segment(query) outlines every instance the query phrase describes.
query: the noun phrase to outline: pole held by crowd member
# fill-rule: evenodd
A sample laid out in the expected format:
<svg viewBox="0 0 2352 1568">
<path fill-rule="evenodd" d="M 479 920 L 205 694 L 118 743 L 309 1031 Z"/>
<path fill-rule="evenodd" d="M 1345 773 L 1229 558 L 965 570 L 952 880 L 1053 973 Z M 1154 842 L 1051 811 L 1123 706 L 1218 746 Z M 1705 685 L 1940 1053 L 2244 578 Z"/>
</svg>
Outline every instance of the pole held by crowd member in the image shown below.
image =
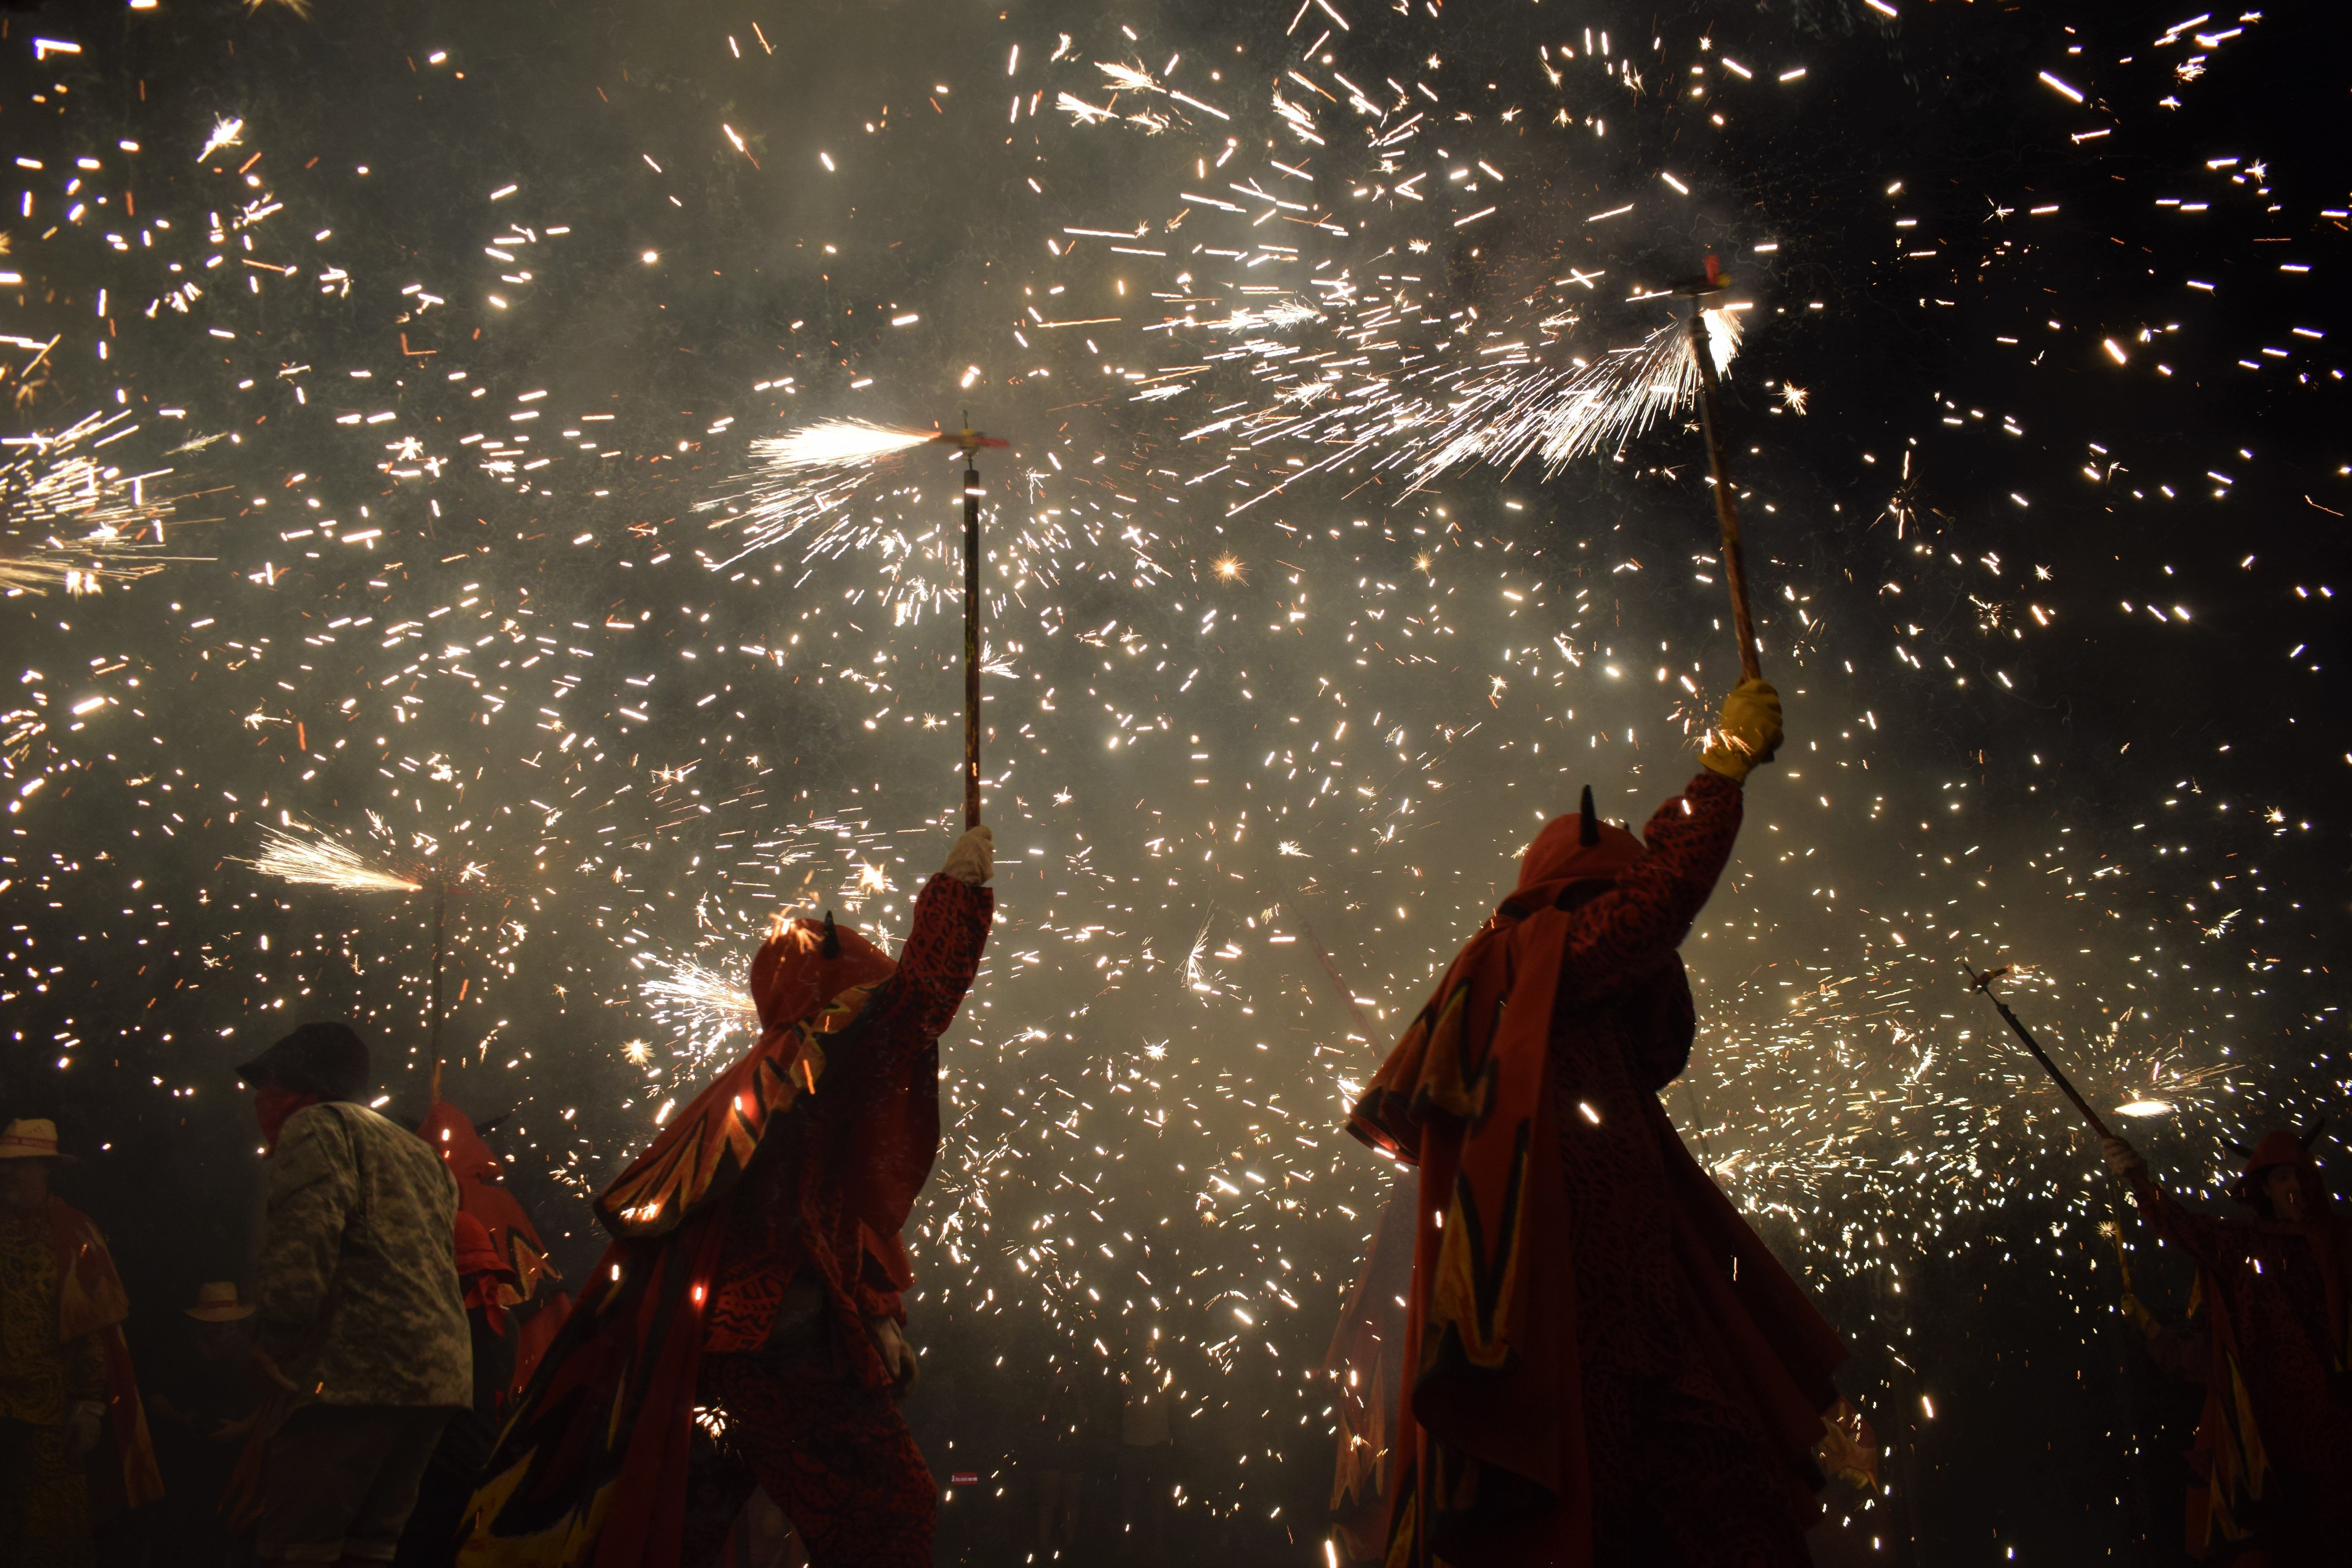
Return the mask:
<svg viewBox="0 0 2352 1568">
<path fill-rule="evenodd" d="M 1742 817 L 1744 782 L 1782 742 L 1780 702 L 1769 684 L 1751 679 L 1730 693 L 1697 776 L 1654 814 L 1642 838 L 1598 818 L 1588 789 L 1581 810 L 1550 821 L 1524 852 L 1517 887 L 1462 951 L 1353 1110 L 1349 1131 L 1419 1173 L 1400 1391 L 1383 1476 L 1340 1473 L 1360 1504 L 1368 1487 L 1389 1499 L 1375 1559 L 1399 1568 L 1449 1563 L 1553 1568 L 1645 1560 L 1802 1566 L 1822 1468 L 1869 1473 L 1864 1425 L 1831 1382 L 1847 1350 L 1808 1297 L 1685 1148 L 1657 1096 L 1685 1067 L 1696 1030 L 1692 996 L 1676 949 L 1727 866 Z"/>
<path fill-rule="evenodd" d="M 1716 256 L 1706 256 L 1704 277 L 1677 283 L 1673 291 L 1691 300 L 1690 344 L 1699 381 L 1698 405 L 1703 436 L 1708 449 L 1713 494 L 1718 521 L 1721 562 L 1732 606 L 1734 632 L 1743 680 L 1761 679 L 1760 655 L 1753 624 L 1740 524 L 1721 427 L 1718 405 L 1718 379 L 1706 322 L 1706 300 L 1729 286 Z"/>
<path fill-rule="evenodd" d="M 2094 1133 L 2104 1140 L 2113 1136 L 2105 1125 L 2006 1003 L 1991 989 L 1992 984 L 2011 971 L 2006 964 L 1979 974 L 1963 960 L 1963 968 L 1969 973 L 1972 987 L 1990 998 L 2005 1021 L 2053 1082 L 2086 1121 Z"/>
</svg>

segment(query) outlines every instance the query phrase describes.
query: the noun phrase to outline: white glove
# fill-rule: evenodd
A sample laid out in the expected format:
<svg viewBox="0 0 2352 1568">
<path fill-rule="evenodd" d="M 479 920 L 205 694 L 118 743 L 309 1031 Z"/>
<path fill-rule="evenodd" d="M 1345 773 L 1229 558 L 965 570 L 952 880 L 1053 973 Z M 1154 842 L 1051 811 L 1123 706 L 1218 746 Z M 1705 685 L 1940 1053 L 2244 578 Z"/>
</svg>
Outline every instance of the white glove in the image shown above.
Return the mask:
<svg viewBox="0 0 2352 1568">
<path fill-rule="evenodd" d="M 893 1397 L 902 1402 L 913 1389 L 919 1376 L 919 1361 L 914 1349 L 906 1340 L 896 1320 L 887 1317 L 866 1319 L 867 1331 L 891 1378 Z"/>
<path fill-rule="evenodd" d="M 96 1402 L 80 1402 L 74 1406 L 65 1424 L 65 1443 L 68 1459 L 79 1462 L 94 1449 L 100 1438 L 104 1413 L 103 1405 Z"/>
<path fill-rule="evenodd" d="M 942 868 L 942 872 L 975 888 L 984 885 L 993 877 L 992 831 L 983 825 L 967 830 L 954 845 Z"/>
<path fill-rule="evenodd" d="M 2130 1144 L 2121 1138 L 2110 1136 L 2103 1140 L 2103 1153 L 2112 1172 L 2119 1177 L 2128 1179 L 2136 1169 L 2144 1166 L 2144 1160 Z"/>
</svg>

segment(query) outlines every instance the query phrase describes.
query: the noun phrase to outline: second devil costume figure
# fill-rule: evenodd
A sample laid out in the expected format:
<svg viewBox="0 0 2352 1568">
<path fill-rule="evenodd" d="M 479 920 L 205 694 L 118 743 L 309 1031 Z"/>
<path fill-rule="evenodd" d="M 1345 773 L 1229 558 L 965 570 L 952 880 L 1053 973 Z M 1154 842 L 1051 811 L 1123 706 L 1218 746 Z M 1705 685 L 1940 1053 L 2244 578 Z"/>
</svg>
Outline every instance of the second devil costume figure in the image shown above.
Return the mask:
<svg viewBox="0 0 2352 1568">
<path fill-rule="evenodd" d="M 1692 996 L 1676 949 L 1726 865 L 1742 816 L 1742 778 L 1780 742 L 1779 702 L 1769 685 L 1749 680 L 1725 702 L 1723 733 L 1696 780 L 1654 816 L 1643 841 L 1584 812 L 1553 820 L 1525 852 L 1517 889 L 1462 952 L 1353 1112 L 1352 1131 L 1420 1171 L 1399 1400 L 1383 1474 L 1341 1474 L 1352 1500 L 1386 1495 L 1385 1562 L 1396 1568 L 1442 1563 L 1560 1568 L 1635 1562 L 1712 1568 L 1799 1568 L 1820 1476 L 1811 1456 L 1840 1401 L 1829 1379 L 1844 1349 L 1804 1294 L 1685 1150 L 1656 1096 L 1685 1067 L 1696 1031 Z"/>
<path fill-rule="evenodd" d="M 597 1202 L 598 1216 L 615 1237 L 508 1425 L 469 1510 L 472 1531 L 459 1560 L 469 1568 L 698 1568 L 716 1552 L 755 1481 L 793 1518 L 815 1568 L 929 1564 L 937 1492 L 892 1396 L 914 1373 L 898 1294 L 912 1279 L 898 1235 L 933 1162 L 938 1141 L 937 1047 L 974 978 L 992 911 L 990 830 L 968 831 L 920 896 L 898 960 L 833 921 L 798 921 L 761 948 L 750 977 L 763 1031 L 758 1042 L 683 1110 Z"/>
</svg>

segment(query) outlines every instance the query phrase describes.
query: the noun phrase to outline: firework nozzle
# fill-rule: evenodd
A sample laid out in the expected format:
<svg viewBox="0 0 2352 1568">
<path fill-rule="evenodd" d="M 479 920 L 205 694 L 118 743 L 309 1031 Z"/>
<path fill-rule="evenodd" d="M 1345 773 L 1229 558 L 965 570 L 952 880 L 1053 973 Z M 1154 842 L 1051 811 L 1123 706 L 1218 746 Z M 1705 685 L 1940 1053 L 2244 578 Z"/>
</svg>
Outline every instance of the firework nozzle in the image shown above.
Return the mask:
<svg viewBox="0 0 2352 1568">
<path fill-rule="evenodd" d="M 1964 959 L 1963 963 L 1970 977 L 1972 988 L 1990 994 L 1991 984 L 2011 973 L 2012 965 L 2002 965 L 1980 973 L 1966 963 Z"/>
<path fill-rule="evenodd" d="M 1721 269 L 1718 258 L 1710 253 L 1705 259 L 1705 272 L 1703 276 L 1684 279 L 1669 285 L 1667 292 L 1695 299 L 1722 291 L 1730 287 L 1730 279 Z"/>
<path fill-rule="evenodd" d="M 1010 441 L 988 436 L 970 426 L 968 412 L 963 427 L 953 431 L 942 430 L 932 437 L 937 442 L 957 447 L 969 456 L 983 448 L 1009 448 Z"/>
</svg>

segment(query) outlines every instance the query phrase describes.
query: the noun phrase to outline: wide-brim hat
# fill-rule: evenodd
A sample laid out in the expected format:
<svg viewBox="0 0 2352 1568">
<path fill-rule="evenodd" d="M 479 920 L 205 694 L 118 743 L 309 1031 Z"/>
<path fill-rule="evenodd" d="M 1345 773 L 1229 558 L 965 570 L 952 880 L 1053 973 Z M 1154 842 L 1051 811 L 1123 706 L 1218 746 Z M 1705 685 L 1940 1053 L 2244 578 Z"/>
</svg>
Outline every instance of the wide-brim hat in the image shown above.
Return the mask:
<svg viewBox="0 0 2352 1568">
<path fill-rule="evenodd" d="M 0 1159 L 41 1158 L 71 1163 L 78 1157 L 63 1152 L 55 1122 L 47 1119 L 29 1118 L 12 1121 L 0 1132 Z"/>
<path fill-rule="evenodd" d="M 186 1315 L 198 1321 L 212 1322 L 236 1321 L 249 1316 L 256 1310 L 255 1304 L 241 1301 L 238 1286 L 234 1282 L 208 1282 L 200 1285 L 196 1306 L 184 1310 Z"/>
</svg>

